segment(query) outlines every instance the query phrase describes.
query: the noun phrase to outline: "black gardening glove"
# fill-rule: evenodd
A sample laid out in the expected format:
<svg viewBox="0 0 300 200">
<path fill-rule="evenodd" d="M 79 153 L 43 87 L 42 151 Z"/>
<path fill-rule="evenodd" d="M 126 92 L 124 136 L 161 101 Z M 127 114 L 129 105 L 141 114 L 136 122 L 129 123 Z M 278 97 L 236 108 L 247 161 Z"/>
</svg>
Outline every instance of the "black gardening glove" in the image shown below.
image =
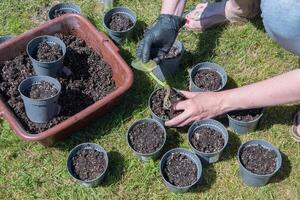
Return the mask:
<svg viewBox="0 0 300 200">
<path fill-rule="evenodd" d="M 149 30 L 147 30 L 142 41 L 141 41 L 137 50 L 137 57 L 143 60 L 144 63 L 148 62 L 150 58 L 158 58 L 158 60 L 168 53 L 176 39 L 179 29 L 183 26 L 184 22 L 184 18 L 178 16 L 172 15 L 161 14 L 155 23 L 151 26 Z"/>
</svg>

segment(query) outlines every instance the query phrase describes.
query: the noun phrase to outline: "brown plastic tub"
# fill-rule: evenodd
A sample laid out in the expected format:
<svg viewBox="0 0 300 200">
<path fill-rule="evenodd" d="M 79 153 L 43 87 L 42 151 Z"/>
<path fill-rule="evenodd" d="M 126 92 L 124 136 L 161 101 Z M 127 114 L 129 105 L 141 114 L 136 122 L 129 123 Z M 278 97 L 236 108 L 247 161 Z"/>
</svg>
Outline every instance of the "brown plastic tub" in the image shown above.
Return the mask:
<svg viewBox="0 0 300 200">
<path fill-rule="evenodd" d="M 131 70 L 129 67 L 119 54 L 119 50 L 109 38 L 104 33 L 100 32 L 84 17 L 74 14 L 67 14 L 47 22 L 39 27 L 22 34 L 0 45 L 0 62 L 12 59 L 25 51 L 27 43 L 34 38 L 41 35 L 52 35 L 56 33 L 71 34 L 77 36 L 86 41 L 87 45 L 103 57 L 104 60 L 112 66 L 113 74 L 113 78 L 116 83 L 117 89 L 105 97 L 78 113 L 57 125 L 45 131 L 38 134 L 31 134 L 26 131 L 0 95 L 0 116 L 7 120 L 15 133 L 23 139 L 29 141 L 37 141 L 46 146 L 52 146 L 56 140 L 60 140 L 86 126 L 94 120 L 107 112 L 107 110 L 117 103 L 120 98 L 131 86 L 133 82 L 133 75 Z"/>
</svg>

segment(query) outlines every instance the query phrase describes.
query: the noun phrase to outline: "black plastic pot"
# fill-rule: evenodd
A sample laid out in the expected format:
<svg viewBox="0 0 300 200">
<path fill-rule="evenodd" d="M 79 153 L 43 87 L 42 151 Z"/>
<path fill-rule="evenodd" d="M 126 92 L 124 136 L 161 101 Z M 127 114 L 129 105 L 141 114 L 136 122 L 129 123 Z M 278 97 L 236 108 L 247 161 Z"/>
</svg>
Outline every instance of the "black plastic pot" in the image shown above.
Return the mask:
<svg viewBox="0 0 300 200">
<path fill-rule="evenodd" d="M 223 67 L 222 67 L 217 64 L 209 62 L 202 62 L 204 63 L 199 63 L 195 66 L 192 69 L 190 73 L 190 91 L 195 92 L 204 92 L 206 91 L 200 88 L 195 84 L 193 79 L 197 72 L 204 69 L 208 69 L 214 71 L 215 71 L 221 76 L 222 82 L 222 86 L 216 90 L 213 91 L 218 91 L 222 90 L 225 86 L 227 82 L 227 75 Z"/>
<path fill-rule="evenodd" d="M 182 59 L 183 55 L 185 50 L 184 49 L 183 43 L 177 40 L 176 40 L 173 46 L 176 46 L 180 53 L 179 55 L 173 58 L 169 58 L 162 60 L 156 68 L 152 71 L 155 76 L 161 81 L 166 81 L 168 77 L 170 77 L 174 76 L 176 72 L 179 68 L 181 59 Z"/>
<path fill-rule="evenodd" d="M 160 155 L 165 144 L 167 135 L 166 136 L 166 131 L 163 125 L 162 125 L 157 121 L 153 119 L 147 118 L 136 121 L 133 125 L 131 125 L 127 132 L 126 137 L 127 143 L 128 145 L 139 158 L 143 161 L 147 161 L 153 159 L 157 159 Z M 146 154 L 140 153 L 135 150 L 131 144 L 129 138 L 129 134 L 134 126 L 138 125 L 139 124 L 144 122 L 153 122 L 157 124 L 164 132 L 164 138 L 163 145 L 158 149 L 155 152 Z"/>
<path fill-rule="evenodd" d="M 57 12 L 62 11 L 66 13 L 69 13 L 80 14 L 81 12 L 80 6 L 77 5 L 72 3 L 62 3 L 58 4 L 52 7 L 51 8 L 48 13 L 48 18 L 51 20 L 55 18 L 56 11 Z"/>
<path fill-rule="evenodd" d="M 228 134 L 227 129 L 219 122 L 215 120 L 211 119 L 206 119 L 208 120 L 203 120 L 194 122 L 188 131 L 188 140 L 190 145 L 192 149 L 204 162 L 209 163 L 214 163 L 218 161 L 222 152 L 225 148 L 227 146 L 229 137 Z M 205 127 L 213 129 L 222 134 L 224 141 L 224 146 L 219 151 L 211 153 L 207 153 L 201 152 L 194 147 L 191 141 L 193 135 L 196 130 L 201 127 Z"/>
<path fill-rule="evenodd" d="M 29 42 L 26 49 L 31 61 L 36 74 L 38 75 L 56 77 L 59 70 L 62 69 L 63 65 L 64 58 L 66 53 L 66 47 L 63 41 L 56 37 L 52 36 L 44 35 L 45 36 L 40 36 L 33 39 Z M 51 62 L 43 62 L 37 61 L 34 57 L 37 51 L 37 49 L 40 43 L 43 43 L 41 42 L 46 42 L 50 45 L 54 45 L 55 44 L 59 45 L 62 49 L 63 53 L 62 57 L 55 61 Z"/>
<path fill-rule="evenodd" d="M 82 186 L 87 187 L 95 187 L 99 185 L 104 179 L 107 173 L 107 172 L 109 161 L 107 154 L 107 153 L 100 145 L 92 143 L 84 143 L 80 144 L 71 150 L 68 156 L 67 161 L 67 167 L 69 175 L 77 182 Z M 106 167 L 103 173 L 101 174 L 96 178 L 92 180 L 87 181 L 83 181 L 77 178 L 75 174 L 74 173 L 72 162 L 73 157 L 77 154 L 78 150 L 79 151 L 83 149 L 93 149 L 98 151 L 104 153 L 104 157 L 106 162 Z"/>
<path fill-rule="evenodd" d="M 243 181 L 247 186 L 256 187 L 260 187 L 266 185 L 271 177 L 279 170 L 282 164 L 282 157 L 280 151 L 272 144 L 264 140 L 260 140 L 259 139 L 255 140 L 252 140 L 245 143 L 241 145 L 238 151 L 237 155 L 239 164 L 240 172 L 240 176 Z M 276 169 L 272 174 L 262 175 L 255 174 L 250 171 L 244 167 L 241 161 L 240 156 L 242 149 L 248 146 L 253 146 L 255 145 L 259 145 L 263 146 L 263 147 L 276 152 L 277 156 L 277 162 Z"/>
<path fill-rule="evenodd" d="M 3 43 L 8 40 L 13 38 L 15 36 L 7 35 L 3 35 L 5 36 L 0 36 L 0 44 Z"/>
<path fill-rule="evenodd" d="M 237 120 L 233 118 L 228 114 L 227 115 L 229 121 L 229 125 L 236 134 L 246 134 L 250 132 L 252 132 L 256 130 L 260 120 L 262 118 L 264 111 L 264 109 L 262 109 L 260 116 L 254 120 L 248 122 L 240 121 Z"/>
<path fill-rule="evenodd" d="M 45 76 L 34 76 L 26 79 L 21 82 L 18 88 L 19 91 L 21 95 L 21 97 L 24 103 L 26 115 L 32 122 L 39 123 L 45 123 L 49 121 L 58 114 L 60 109 L 59 108 L 58 101 L 61 89 L 61 85 L 59 81 L 51 77 Z M 52 97 L 45 99 L 32 99 L 26 96 L 25 96 L 24 92 L 31 86 L 37 83 L 42 82 L 40 81 L 44 81 L 49 83 L 54 86 L 57 90 L 58 91 L 56 95 Z"/>
<path fill-rule="evenodd" d="M 163 179 L 165 184 L 169 190 L 169 191 L 174 192 L 186 192 L 199 182 L 200 179 L 202 174 L 202 165 L 200 160 L 197 156 L 197 155 L 190 151 L 186 149 L 180 148 L 175 148 L 165 153 L 160 162 L 160 175 L 161 175 Z M 172 184 L 165 178 L 163 171 L 168 158 L 169 157 L 174 153 L 178 153 L 182 154 L 186 156 L 194 162 L 197 168 L 197 178 L 195 182 L 188 186 L 183 187 L 179 187 Z"/>
<path fill-rule="evenodd" d="M 109 35 L 116 43 L 121 44 L 124 37 L 129 37 L 130 34 L 134 28 L 136 24 L 137 19 L 136 15 L 133 11 L 128 8 L 124 7 L 115 7 L 107 12 L 104 16 L 103 21 L 103 23 Z M 127 15 L 132 21 L 133 22 L 133 26 L 129 29 L 125 31 L 116 31 L 112 30 L 109 28 L 109 24 L 113 15 L 118 14 L 118 13 Z"/>
</svg>

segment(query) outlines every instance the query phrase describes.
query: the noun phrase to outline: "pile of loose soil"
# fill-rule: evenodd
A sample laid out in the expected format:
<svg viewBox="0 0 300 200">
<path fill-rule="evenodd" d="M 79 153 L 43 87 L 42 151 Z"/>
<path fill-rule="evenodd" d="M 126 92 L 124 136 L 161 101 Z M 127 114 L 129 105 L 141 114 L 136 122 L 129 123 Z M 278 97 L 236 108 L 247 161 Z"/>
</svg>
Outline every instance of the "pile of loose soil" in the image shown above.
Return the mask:
<svg viewBox="0 0 300 200">
<path fill-rule="evenodd" d="M 41 62 L 51 62 L 56 61 L 60 58 L 62 57 L 63 53 L 62 48 L 57 44 L 55 44 L 51 45 L 46 42 L 39 43 L 36 55 L 33 57 L 37 60 Z"/>
<path fill-rule="evenodd" d="M 277 156 L 275 151 L 272 151 L 266 148 L 261 145 L 251 145 L 253 146 L 248 146 L 243 149 L 242 150 L 240 156 L 241 161 L 244 167 L 253 173 L 261 175 L 264 175 L 273 173 L 276 169 L 276 160 Z"/>
<path fill-rule="evenodd" d="M 104 155 L 104 153 L 93 149 L 81 149 L 83 150 L 78 151 L 76 155 L 72 158 L 73 164 L 73 168 L 75 176 L 81 180 L 85 181 L 90 180 L 97 178 L 105 171 L 106 167 L 106 163 Z"/>
<path fill-rule="evenodd" d="M 176 46 L 173 46 L 169 51 L 167 55 L 164 56 L 164 59 L 169 59 L 174 58 L 180 55 L 181 52 L 179 50 Z"/>
<path fill-rule="evenodd" d="M 44 124 L 39 124 L 31 122 L 27 117 L 25 113 L 23 102 L 18 91 L 18 87 L 21 81 L 34 74 L 30 59 L 25 53 L 13 59 L 0 64 L 0 94 L 11 108 L 19 120 L 23 125 L 26 131 L 32 134 L 36 134 L 44 131 L 56 125 L 65 120 L 101 99 L 116 89 L 115 81 L 112 78 L 112 71 L 111 66 L 104 62 L 100 56 L 90 48 L 86 44 L 83 40 L 71 35 L 56 34 L 55 36 L 63 40 L 67 47 L 66 55 L 64 60 L 64 64 L 72 73 L 68 76 L 64 74 L 60 74 L 58 78 L 62 86 L 61 93 L 59 100 L 59 105 L 61 105 L 61 110 L 58 116 L 57 116 L 49 122 Z"/>
<path fill-rule="evenodd" d="M 46 99 L 55 96 L 58 92 L 54 85 L 53 85 L 48 82 L 42 81 L 39 83 L 34 84 L 28 88 L 24 91 L 24 95 L 32 99 Z"/>
<path fill-rule="evenodd" d="M 205 91 L 214 91 L 222 87 L 222 79 L 220 75 L 215 71 L 207 69 L 203 69 L 198 71 L 193 78 L 193 82 L 194 82 L 196 86 Z"/>
<path fill-rule="evenodd" d="M 197 168 L 194 162 L 186 156 L 182 154 L 178 153 L 174 153 L 168 158 L 163 171 L 165 177 L 167 181 L 176 186 L 182 187 L 191 185 L 192 184 L 197 180 Z"/>
<path fill-rule="evenodd" d="M 261 115 L 262 111 L 261 107 L 260 109 L 254 109 L 242 110 L 236 111 L 229 113 L 230 117 L 236 120 L 245 122 L 249 122 L 255 120 Z"/>
<path fill-rule="evenodd" d="M 135 125 L 129 133 L 129 139 L 130 143 L 134 150 L 140 153 L 146 154 L 148 153 L 152 153 L 159 149 L 162 146 L 165 139 L 164 136 L 164 132 L 160 126 L 153 122 L 144 122 L 139 124 Z"/>
<path fill-rule="evenodd" d="M 131 19 L 126 14 L 118 13 L 113 15 L 112 16 L 111 21 L 109 23 L 108 28 L 114 31 L 119 31 L 119 32 L 123 31 L 127 31 L 128 30 L 134 25 Z"/>
<path fill-rule="evenodd" d="M 69 10 L 68 11 L 64 10 L 55 10 L 54 13 L 54 18 L 56 18 L 63 15 L 69 13 L 74 14 L 78 13 L 77 12 Z"/>
<path fill-rule="evenodd" d="M 206 153 L 213 153 L 218 151 L 222 149 L 225 143 L 225 141 L 221 133 L 213 129 L 205 127 L 201 127 L 197 129 L 196 129 L 192 136 L 191 141 L 194 148 L 201 152 Z"/>
<path fill-rule="evenodd" d="M 173 107 L 173 105 L 177 103 L 186 99 L 184 96 L 179 93 L 177 93 L 172 89 L 171 88 L 170 93 L 169 100 L 170 104 L 169 108 L 166 108 L 164 105 L 164 101 L 167 91 L 166 89 L 159 89 L 153 94 L 150 100 L 151 102 L 150 106 L 153 113 L 157 115 L 160 118 L 164 120 L 169 120 L 177 116 L 183 112 L 184 111 L 175 111 Z"/>
</svg>

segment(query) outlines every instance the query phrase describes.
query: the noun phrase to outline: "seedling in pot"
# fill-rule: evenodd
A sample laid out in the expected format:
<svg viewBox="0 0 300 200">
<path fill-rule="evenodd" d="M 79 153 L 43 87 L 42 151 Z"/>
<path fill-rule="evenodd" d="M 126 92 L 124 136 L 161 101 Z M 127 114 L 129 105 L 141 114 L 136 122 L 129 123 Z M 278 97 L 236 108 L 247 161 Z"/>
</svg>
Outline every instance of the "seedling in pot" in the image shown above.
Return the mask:
<svg viewBox="0 0 300 200">
<path fill-rule="evenodd" d="M 262 140 L 251 140 L 241 145 L 238 151 L 238 158 L 240 166 L 240 175 L 245 184 L 249 186 L 255 186 L 257 187 L 265 185 L 274 174 L 278 171 L 281 166 L 282 160 L 279 150 L 270 143 L 266 141 Z"/>
<path fill-rule="evenodd" d="M 166 132 L 164 128 L 160 123 L 155 120 L 151 119 L 143 119 L 134 123 L 129 129 L 127 133 L 127 141 L 130 148 L 134 151 L 136 155 L 140 157 L 140 159 L 146 161 L 151 159 L 155 159 L 159 156 L 164 145 L 166 140 Z"/>
<path fill-rule="evenodd" d="M 167 88 L 162 88 L 154 91 L 151 95 L 149 99 L 149 105 L 151 112 L 152 117 L 164 125 L 164 122 L 173 118 L 177 116 L 183 112 L 184 111 L 178 111 L 174 110 L 174 105 L 177 103 L 186 99 L 181 93 L 176 91 L 177 90 L 172 88 L 172 89 L 168 86 L 165 87 Z"/>
<path fill-rule="evenodd" d="M 169 151 L 165 154 L 161 160 L 160 165 L 160 172 L 163 178 L 166 185 L 170 191 L 175 192 L 185 192 L 197 183 L 200 179 L 202 172 L 202 167 L 201 162 L 197 156 L 191 152 L 184 149 L 177 148 Z"/>
<path fill-rule="evenodd" d="M 50 9 L 48 13 L 48 17 L 50 20 L 58 17 L 68 13 L 73 14 L 80 14 L 81 12 L 81 10 L 79 6 L 75 4 L 71 3 L 61 3 L 54 6 Z"/>
</svg>

